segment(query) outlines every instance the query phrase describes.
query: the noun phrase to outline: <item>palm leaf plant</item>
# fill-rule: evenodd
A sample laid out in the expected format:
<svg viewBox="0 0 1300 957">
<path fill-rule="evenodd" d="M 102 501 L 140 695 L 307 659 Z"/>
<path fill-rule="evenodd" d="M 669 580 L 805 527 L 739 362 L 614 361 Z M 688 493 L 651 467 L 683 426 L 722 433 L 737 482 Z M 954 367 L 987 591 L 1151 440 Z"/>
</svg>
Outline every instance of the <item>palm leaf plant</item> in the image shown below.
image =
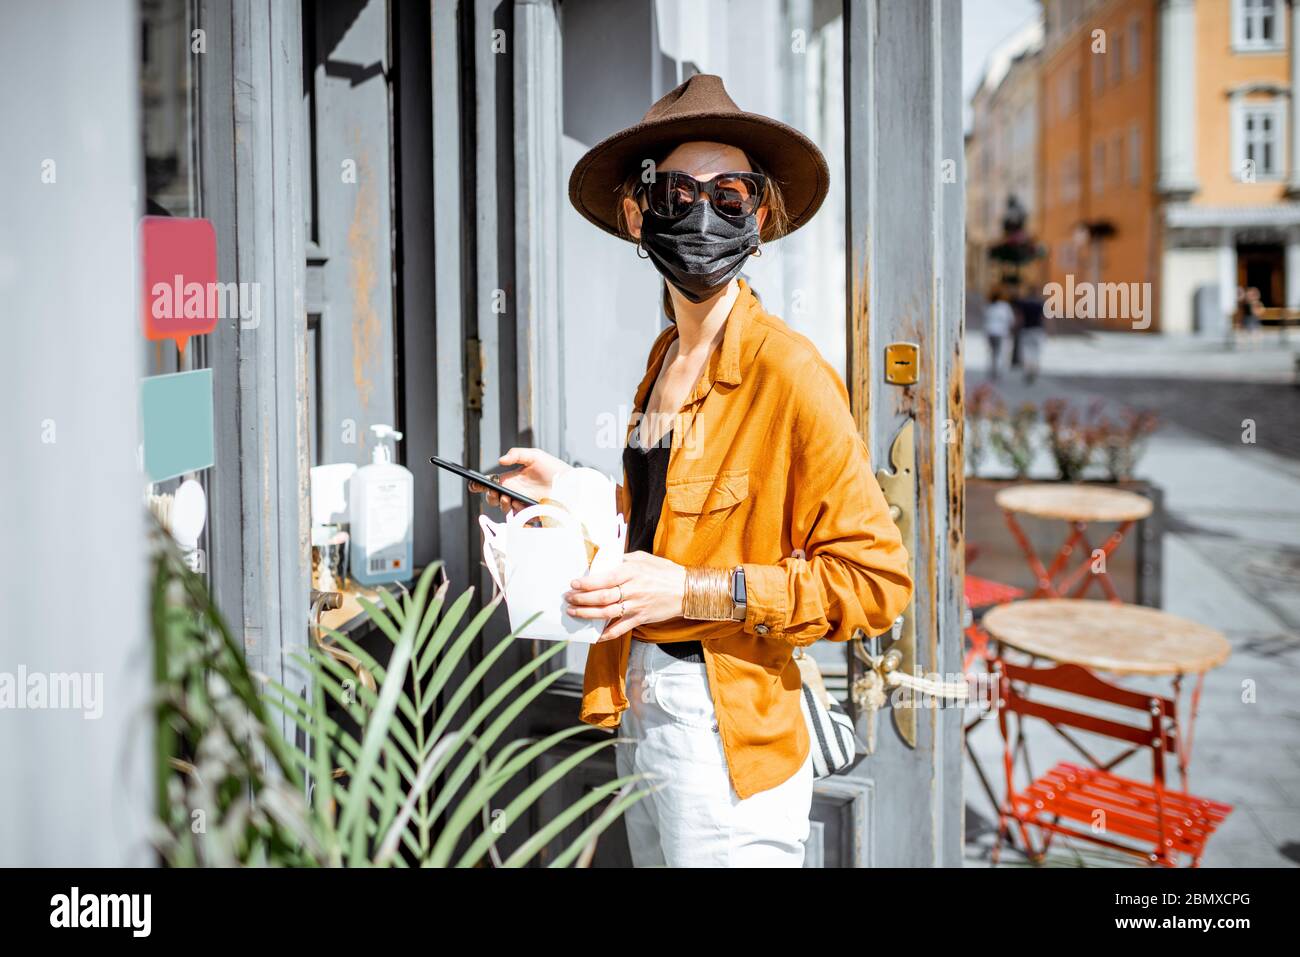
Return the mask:
<svg viewBox="0 0 1300 957">
<path fill-rule="evenodd" d="M 564 673 L 542 671 L 565 644 L 556 643 L 492 688 L 485 687 L 491 669 L 517 640 L 514 632 L 501 639 L 459 680 L 455 677 L 495 609 L 496 599 L 471 616 L 472 588 L 447 603 L 448 585 L 432 586 L 438 565 L 429 567 L 401 600 L 380 590 L 380 604 L 360 600 L 370 619 L 392 646 L 383 664 L 347 635 L 327 629 L 306 651 L 292 656 L 307 681 L 304 693 L 250 672 L 240 648 L 211 601 L 204 582 L 185 567 L 172 547 L 164 543 L 155 560 L 153 616 L 159 695 L 161 853 L 174 865 L 251 864 L 346 866 L 524 866 L 547 852 L 551 867 L 588 863 L 599 836 L 633 803 L 649 793 L 637 775 L 614 778 L 560 811 L 534 834 L 521 834 L 529 811 L 549 789 L 616 738 L 583 746 L 540 771 L 535 765 L 586 727 L 578 724 L 538 740 L 501 741 L 514 720 Z M 608 803 L 568 845 L 553 851 L 550 845 L 603 802 Z M 282 734 L 277 714 L 299 732 L 291 744 Z M 498 847 L 508 833 L 515 848 L 503 858 Z M 496 810 L 494 798 L 505 790 L 514 795 Z M 482 702 L 470 708 L 475 690 L 482 689 Z"/>
</svg>

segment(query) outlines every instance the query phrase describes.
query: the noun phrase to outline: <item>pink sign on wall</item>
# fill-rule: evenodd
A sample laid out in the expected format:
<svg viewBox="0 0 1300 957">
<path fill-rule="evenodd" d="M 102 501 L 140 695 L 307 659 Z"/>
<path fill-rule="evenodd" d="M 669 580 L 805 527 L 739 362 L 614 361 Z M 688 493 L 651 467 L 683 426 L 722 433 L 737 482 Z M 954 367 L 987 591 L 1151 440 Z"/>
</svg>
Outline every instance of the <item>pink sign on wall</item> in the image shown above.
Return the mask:
<svg viewBox="0 0 1300 957">
<path fill-rule="evenodd" d="M 207 219 L 146 216 L 141 220 L 141 247 L 144 288 L 144 332 L 148 340 L 173 339 L 182 352 L 190 336 L 210 333 L 229 304 L 221 302 L 226 290 L 217 281 L 217 259 L 215 229 Z"/>
</svg>

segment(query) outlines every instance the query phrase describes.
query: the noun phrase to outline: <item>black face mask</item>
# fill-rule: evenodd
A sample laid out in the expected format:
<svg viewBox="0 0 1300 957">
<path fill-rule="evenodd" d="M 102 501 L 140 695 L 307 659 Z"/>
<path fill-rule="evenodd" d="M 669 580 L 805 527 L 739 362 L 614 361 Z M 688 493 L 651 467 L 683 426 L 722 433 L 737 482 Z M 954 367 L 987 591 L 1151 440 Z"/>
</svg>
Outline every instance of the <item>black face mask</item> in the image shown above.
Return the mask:
<svg viewBox="0 0 1300 957">
<path fill-rule="evenodd" d="M 760 243 L 756 213 L 740 219 L 729 219 L 716 212 L 708 199 L 696 202 L 687 214 L 677 219 L 663 219 L 648 209 L 643 212 L 641 244 L 660 273 L 691 302 L 698 303 L 714 295 L 740 272 L 746 259 Z"/>
</svg>

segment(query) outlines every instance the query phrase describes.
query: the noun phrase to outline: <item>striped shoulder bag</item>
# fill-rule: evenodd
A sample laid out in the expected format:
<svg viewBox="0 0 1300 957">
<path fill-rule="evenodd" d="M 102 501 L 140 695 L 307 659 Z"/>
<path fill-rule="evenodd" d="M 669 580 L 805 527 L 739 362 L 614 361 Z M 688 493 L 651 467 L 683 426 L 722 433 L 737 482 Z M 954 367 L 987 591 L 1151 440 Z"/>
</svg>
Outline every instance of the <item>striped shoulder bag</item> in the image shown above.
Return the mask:
<svg viewBox="0 0 1300 957">
<path fill-rule="evenodd" d="M 801 672 L 801 707 L 808 728 L 815 778 L 819 779 L 834 774 L 844 773 L 852 766 L 857 753 L 866 753 L 866 747 L 856 734 L 852 718 L 835 698 L 827 692 L 819 666 L 816 661 L 802 646 L 794 650 L 794 658 Z"/>
</svg>

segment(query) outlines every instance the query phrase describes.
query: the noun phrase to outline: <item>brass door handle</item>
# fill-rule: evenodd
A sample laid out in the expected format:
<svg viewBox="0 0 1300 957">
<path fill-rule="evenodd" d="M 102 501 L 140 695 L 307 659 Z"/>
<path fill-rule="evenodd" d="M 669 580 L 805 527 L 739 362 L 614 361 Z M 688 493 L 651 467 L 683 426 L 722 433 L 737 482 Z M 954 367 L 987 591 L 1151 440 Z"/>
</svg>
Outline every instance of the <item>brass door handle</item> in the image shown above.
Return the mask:
<svg viewBox="0 0 1300 957">
<path fill-rule="evenodd" d="M 311 595 L 311 612 L 310 631 L 314 642 L 321 651 L 350 668 L 356 675 L 361 684 L 373 691 L 377 690 L 377 685 L 372 674 L 363 665 L 360 659 L 332 642 L 325 641 L 322 635 L 320 620 L 324 611 L 338 609 L 343 605 L 344 596 L 339 592 L 323 592 L 312 588 Z"/>
<path fill-rule="evenodd" d="M 908 553 L 908 574 L 915 577 L 915 547 L 914 530 L 916 507 L 915 421 L 909 418 L 892 442 L 889 458 L 892 469 L 877 469 L 877 479 L 888 503 L 890 516 L 897 526 Z M 888 671 L 901 671 L 908 674 L 914 673 L 916 661 L 915 644 L 915 600 L 914 596 L 895 623 L 883 652 L 882 668 Z M 909 746 L 915 749 L 917 736 L 917 708 L 892 708 L 893 720 L 898 733 Z"/>
</svg>

